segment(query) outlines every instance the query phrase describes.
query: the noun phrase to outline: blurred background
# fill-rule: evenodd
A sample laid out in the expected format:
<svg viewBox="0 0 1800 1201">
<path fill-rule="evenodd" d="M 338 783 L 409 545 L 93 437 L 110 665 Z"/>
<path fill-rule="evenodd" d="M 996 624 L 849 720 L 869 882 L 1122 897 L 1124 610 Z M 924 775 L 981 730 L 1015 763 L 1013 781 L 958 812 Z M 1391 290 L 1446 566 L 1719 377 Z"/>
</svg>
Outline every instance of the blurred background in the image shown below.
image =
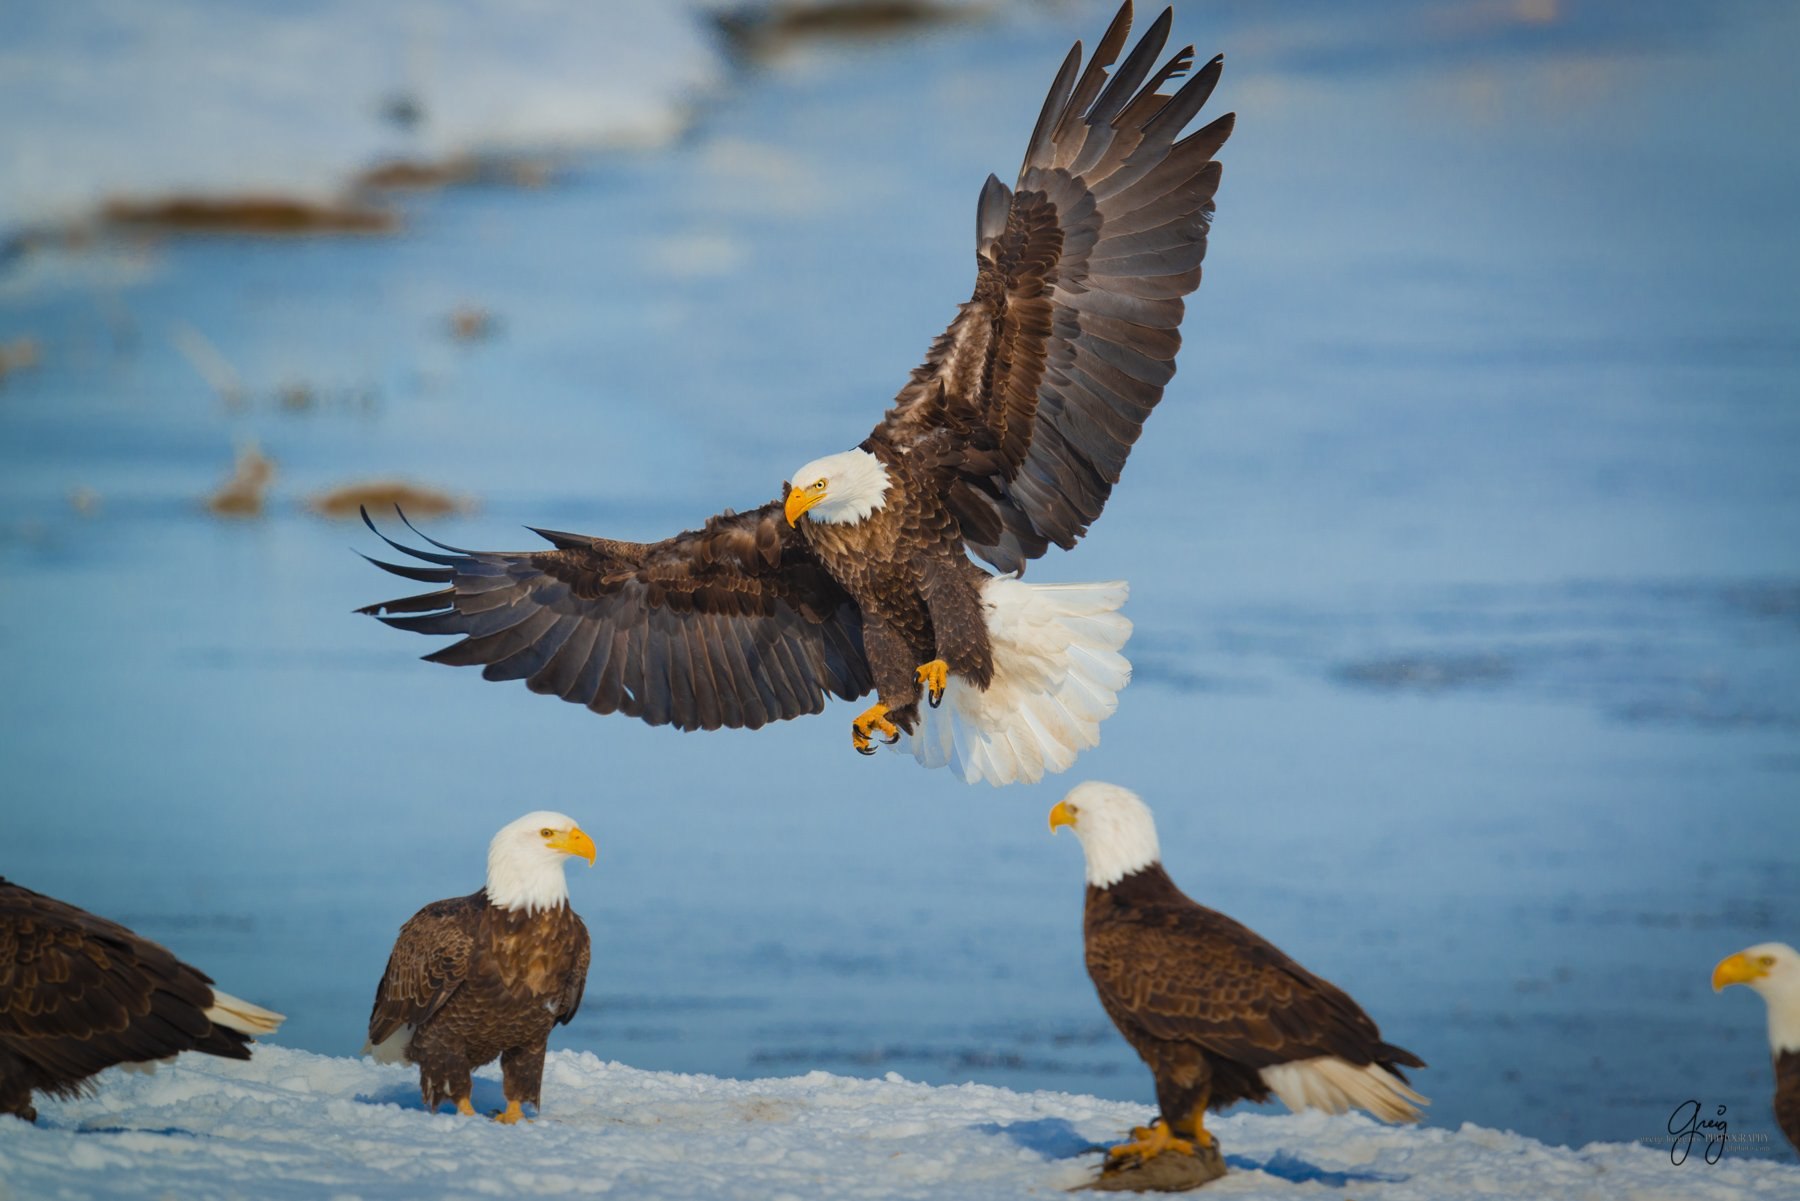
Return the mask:
<svg viewBox="0 0 1800 1201">
<path fill-rule="evenodd" d="M 416 661 L 435 645 L 350 612 L 407 590 L 351 553 L 380 550 L 353 512 L 399 498 L 433 536 L 480 548 L 533 546 L 523 523 L 649 540 L 773 497 L 795 465 L 858 442 L 971 287 L 975 197 L 988 171 L 1010 176 L 1063 51 L 1105 29 L 1111 2 L 627 4 L 13 0 L 0 13 L 0 699 L 0 872 L 161 939 L 235 992 L 289 1013 L 283 1044 L 354 1055 L 395 930 L 421 904 L 480 886 L 487 838 L 526 809 L 564 809 L 598 837 L 599 865 L 569 871 L 596 945 L 586 1008 L 556 1042 L 642 1067 L 757 1077 L 825 1070 L 1153 1099 L 1149 1077 L 1100 1012 L 1082 967 L 1080 847 L 1045 834 L 1047 808 L 1081 778 L 1127 783 L 1155 807 L 1174 878 L 1352 992 L 1398 1043 L 1423 1055 L 1434 1123 L 1506 1127 L 1559 1143 L 1666 1138 L 1669 1113 L 1688 1098 L 1726 1106 L 1747 1150 L 1778 1153 L 1761 1002 L 1707 988 L 1713 962 L 1750 942 L 1800 939 L 1800 242 L 1793 234 L 1800 8 L 1745 0 L 1195 3 L 1177 6 L 1174 38 L 1228 58 L 1210 113 L 1237 109 L 1205 283 L 1190 303 L 1181 368 L 1106 514 L 1077 552 L 1034 564 L 1034 580 L 1131 579 L 1136 679 L 1096 749 L 1065 776 L 998 792 L 848 747 L 849 706 L 759 732 L 681 736 Z"/>
</svg>

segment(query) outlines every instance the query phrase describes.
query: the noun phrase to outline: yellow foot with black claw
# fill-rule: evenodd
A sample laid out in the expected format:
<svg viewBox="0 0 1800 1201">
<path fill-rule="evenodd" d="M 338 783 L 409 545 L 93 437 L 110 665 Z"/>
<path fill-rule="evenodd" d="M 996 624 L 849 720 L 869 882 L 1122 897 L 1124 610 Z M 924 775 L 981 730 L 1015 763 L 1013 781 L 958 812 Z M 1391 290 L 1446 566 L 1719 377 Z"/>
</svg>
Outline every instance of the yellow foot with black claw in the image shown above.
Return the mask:
<svg viewBox="0 0 1800 1201">
<path fill-rule="evenodd" d="M 476 1112 L 469 1097 L 463 1097 L 456 1100 L 456 1109 L 458 1114 L 467 1117 L 476 1116 Z"/>
<path fill-rule="evenodd" d="M 1137 1127 L 1132 1130 L 1133 1141 L 1108 1148 L 1107 1160 L 1109 1167 L 1131 1159 L 1147 1161 L 1167 1152 L 1195 1155 L 1195 1146 L 1193 1142 L 1176 1136 L 1165 1122 L 1158 1120 L 1150 1127 Z M 1202 1146 L 1210 1142 L 1210 1137 L 1202 1134 Z"/>
<path fill-rule="evenodd" d="M 901 731 L 894 723 L 885 719 L 889 708 L 884 704 L 877 703 L 853 720 L 853 746 L 860 754 L 871 755 L 875 753 L 871 744 L 870 731 L 875 730 L 882 734 L 886 743 L 891 745 L 898 740 Z"/>
<path fill-rule="evenodd" d="M 947 663 L 940 657 L 918 667 L 916 672 L 919 683 L 927 689 L 930 706 L 935 708 L 940 705 L 948 680 L 949 669 Z"/>
<path fill-rule="evenodd" d="M 493 1119 L 498 1123 L 506 1125 L 513 1125 L 525 1119 L 520 1102 L 509 1100 L 506 1109 L 495 1114 Z"/>
</svg>

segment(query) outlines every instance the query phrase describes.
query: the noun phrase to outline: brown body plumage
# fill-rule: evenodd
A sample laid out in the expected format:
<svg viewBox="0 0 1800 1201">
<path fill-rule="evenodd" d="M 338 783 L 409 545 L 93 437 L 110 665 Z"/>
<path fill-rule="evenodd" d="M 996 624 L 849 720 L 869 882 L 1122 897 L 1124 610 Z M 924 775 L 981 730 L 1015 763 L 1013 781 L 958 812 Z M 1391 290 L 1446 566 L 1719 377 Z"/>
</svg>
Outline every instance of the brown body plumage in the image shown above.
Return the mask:
<svg viewBox="0 0 1800 1201">
<path fill-rule="evenodd" d="M 533 691 L 683 729 L 749 728 L 822 710 L 829 695 L 853 700 L 874 689 L 881 704 L 864 717 L 893 732 L 913 730 L 923 680 L 937 701 L 947 674 L 982 692 L 996 676 L 982 573 L 965 552 L 1015 573 L 1054 544 L 1069 549 L 1098 517 L 1174 367 L 1185 296 L 1198 286 L 1220 166 L 1212 158 L 1233 129 L 1230 114 L 1177 141 L 1219 80 L 1217 57 L 1172 92 L 1162 89 L 1193 67 L 1192 46 L 1155 69 L 1172 21 L 1166 11 L 1113 73 L 1131 25 L 1126 3 L 1083 70 L 1079 43 L 1063 63 L 1030 139 L 1015 191 L 990 176 L 977 204 L 977 286 L 862 448 L 886 467 L 888 488 L 853 520 L 802 515 L 828 493 L 826 477 L 795 479 L 781 500 L 653 544 L 540 531 L 554 549 L 514 553 L 394 547 L 432 566 L 377 565 L 441 589 L 364 608 L 399 628 L 463 638 L 427 658 L 440 663 L 483 666 L 485 679 L 523 679 Z M 1025 751 L 1021 779 L 1073 757 L 1072 746 Z M 1072 724 L 1095 723 L 1111 710 L 1113 689 L 1099 685 L 1088 713 L 1074 703 Z M 1013 768 L 970 766 L 1000 783 Z"/>
<path fill-rule="evenodd" d="M 1785 943 L 1769 942 L 1749 947 L 1720 961 L 1713 970 L 1712 983 L 1715 992 L 1733 985 L 1745 985 L 1762 996 L 1767 1008 L 1769 1045 L 1775 1080 L 1773 1107 L 1778 1126 L 1795 1149 L 1800 1152 L 1800 951 Z"/>
<path fill-rule="evenodd" d="M 0 878 L 0 1111 L 32 1121 L 34 1091 L 68 1099 L 79 1094 L 93 1075 L 113 1065 L 158 1061 L 188 1050 L 232 1059 L 249 1059 L 252 1034 L 273 1032 L 282 1017 L 216 991 L 210 978 L 163 947 L 114 922 Z"/>
<path fill-rule="evenodd" d="M 1796 1150 L 1800 1152 L 1800 1050 L 1783 1050 L 1774 1056 L 1776 1087 L 1774 1099 L 1774 1110 L 1779 1127 Z"/>
<path fill-rule="evenodd" d="M 1342 990 L 1305 969 L 1265 939 L 1229 917 L 1192 901 L 1172 882 L 1160 864 L 1153 864 L 1105 888 L 1088 887 L 1084 923 L 1087 967 L 1106 1013 L 1153 1072 L 1161 1116 L 1179 1133 L 1190 1130 L 1196 1104 L 1215 1111 L 1241 1101 L 1266 1102 L 1272 1090 L 1261 1069 L 1329 1056 L 1355 1067 L 1377 1064 L 1404 1082 L 1401 1067 L 1425 1067 L 1418 1056 L 1381 1040 L 1376 1023 Z"/>
<path fill-rule="evenodd" d="M 915 668 L 935 658 L 954 665 L 958 675 L 984 690 L 993 677 L 993 654 L 979 588 L 989 576 L 968 558 L 960 527 L 943 502 L 938 481 L 922 459 L 893 450 L 883 439 L 872 438 L 863 447 L 879 459 L 889 479 L 885 503 L 855 525 L 807 520 L 796 528 L 828 574 L 856 600 L 862 619 L 863 650 L 877 695 L 888 708 L 887 719 L 911 731 L 922 691 Z"/>
<path fill-rule="evenodd" d="M 486 885 L 474 894 L 428 904 L 403 925 L 376 991 L 365 1050 L 384 1062 L 406 1061 L 418 1066 L 421 1092 L 428 1111 L 449 1100 L 465 1115 L 473 1114 L 471 1071 L 500 1057 L 507 1108 L 498 1117 L 507 1124 L 519 1121 L 525 1104 L 538 1105 L 548 1037 L 555 1025 L 570 1022 L 581 1004 L 590 958 L 590 941 L 586 927 L 570 906 L 563 865 L 572 856 L 595 862 L 595 842 L 566 814 L 535 810 L 502 827 L 489 844 Z"/>
<path fill-rule="evenodd" d="M 1112 1150 L 1112 1158 L 1151 1158 L 1172 1149 L 1190 1152 L 1210 1143 L 1203 1115 L 1238 1102 L 1279 1097 L 1290 1109 L 1319 1108 L 1335 1113 L 1356 1106 L 1388 1121 L 1414 1121 L 1426 1100 L 1407 1085 L 1402 1069 L 1426 1066 L 1416 1055 L 1383 1040 L 1375 1023 L 1343 990 L 1308 971 L 1246 926 L 1187 897 L 1164 870 L 1153 815 L 1139 797 L 1115 785 L 1092 781 L 1077 786 L 1050 813 L 1051 830 L 1072 827 L 1083 845 L 1088 883 L 1083 923 L 1086 965 L 1106 1013 L 1152 1071 L 1161 1123 Z"/>
<path fill-rule="evenodd" d="M 419 1067 L 421 1093 L 428 1109 L 471 1097 L 471 1071 L 499 1057 L 502 1062 L 504 1091 L 509 1102 L 538 1105 L 548 1036 L 556 1024 L 569 1022 L 581 1004 L 590 957 L 589 937 L 584 924 L 566 903 L 537 911 L 509 910 L 490 903 L 485 890 L 468 896 L 436 902 L 423 908 L 403 926 L 375 996 L 367 1037 L 377 1054 L 398 1037 L 400 1056 Z"/>
</svg>

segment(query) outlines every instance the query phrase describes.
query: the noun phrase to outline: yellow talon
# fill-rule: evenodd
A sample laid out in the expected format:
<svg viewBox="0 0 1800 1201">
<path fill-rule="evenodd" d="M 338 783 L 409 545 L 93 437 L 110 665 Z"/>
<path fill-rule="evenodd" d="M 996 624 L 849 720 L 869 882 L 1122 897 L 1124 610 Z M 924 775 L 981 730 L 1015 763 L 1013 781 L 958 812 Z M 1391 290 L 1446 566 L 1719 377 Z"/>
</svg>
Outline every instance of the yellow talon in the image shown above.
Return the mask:
<svg viewBox="0 0 1800 1201">
<path fill-rule="evenodd" d="M 476 1112 L 471 1102 L 470 1098 L 465 1096 L 456 1100 L 456 1109 L 459 1114 L 463 1116 L 475 1116 Z"/>
<path fill-rule="evenodd" d="M 509 1125 L 515 1124 L 523 1119 L 523 1112 L 520 1102 L 510 1099 L 505 1110 L 494 1115 L 494 1120 L 500 1124 Z"/>
<path fill-rule="evenodd" d="M 1108 1149 L 1107 1158 L 1109 1164 L 1116 1164 L 1133 1157 L 1144 1162 L 1166 1152 L 1195 1155 L 1195 1143 L 1176 1136 L 1165 1122 L 1159 1119 L 1150 1127 L 1136 1127 L 1132 1132 L 1134 1141 L 1114 1146 Z M 1196 1138 L 1203 1146 L 1210 1145 L 1211 1137 L 1202 1130 L 1197 1130 Z"/>
<path fill-rule="evenodd" d="M 940 657 L 918 667 L 916 672 L 919 683 L 927 688 L 930 705 L 935 708 L 940 704 L 947 684 L 949 671 L 947 663 Z"/>
<path fill-rule="evenodd" d="M 867 755 L 874 754 L 869 733 L 872 728 L 885 735 L 885 741 L 890 744 L 897 742 L 900 732 L 899 727 L 884 718 L 889 708 L 884 704 L 877 703 L 853 720 L 853 746 L 860 753 Z"/>
</svg>

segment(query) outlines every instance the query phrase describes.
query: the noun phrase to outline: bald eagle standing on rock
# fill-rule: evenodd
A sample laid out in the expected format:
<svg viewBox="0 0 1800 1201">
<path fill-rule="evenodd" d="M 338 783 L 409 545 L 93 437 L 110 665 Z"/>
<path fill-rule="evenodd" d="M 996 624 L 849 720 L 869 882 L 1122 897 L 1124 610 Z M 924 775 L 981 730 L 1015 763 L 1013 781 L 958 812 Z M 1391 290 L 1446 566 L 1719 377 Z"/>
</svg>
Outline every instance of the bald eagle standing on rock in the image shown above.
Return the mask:
<svg viewBox="0 0 1800 1201">
<path fill-rule="evenodd" d="M 521 1120 L 523 1104 L 538 1106 L 548 1035 L 555 1025 L 570 1022 L 581 1004 L 590 958 L 590 940 L 584 924 L 570 907 L 563 866 L 572 855 L 594 862 L 596 849 L 592 839 L 564 814 L 541 811 L 525 815 L 500 830 L 490 843 L 486 886 L 472 895 L 428 904 L 402 927 L 375 997 L 364 1052 L 385 1063 L 405 1061 L 418 1065 L 423 1101 L 430 1112 L 448 1099 L 464 1116 L 473 1116 L 471 1071 L 500 1057 L 506 1108 L 495 1119 L 507 1125 Z"/>
<path fill-rule="evenodd" d="M 1163 869 L 1152 812 L 1134 793 L 1114 785 L 1090 781 L 1077 787 L 1050 811 L 1050 829 L 1073 828 L 1085 852 L 1087 883 L 1084 928 L 1087 966 L 1107 1014 L 1154 1073 L 1160 1120 L 1109 1151 L 1108 1162 L 1146 1161 L 1168 1150 L 1189 1154 L 1214 1142 L 1203 1124 L 1204 1113 L 1244 1100 L 1263 1102 L 1273 1093 L 1293 1111 L 1311 1107 L 1337 1113 L 1355 1107 L 1388 1121 L 1414 1121 L 1426 1099 L 1409 1087 L 1400 1068 L 1426 1066 L 1410 1052 L 1382 1041 L 1376 1024 L 1340 989 L 1304 969 L 1253 930 L 1186 897 Z"/>
<path fill-rule="evenodd" d="M 1129 677 L 1124 583 L 1033 586 L 980 569 L 967 554 L 1015 575 L 1053 544 L 1070 549 L 1098 517 L 1150 412 L 1173 373 L 1185 296 L 1198 287 L 1220 167 L 1213 157 L 1233 129 L 1230 114 L 1181 139 L 1221 75 L 1216 57 L 1170 94 L 1161 89 L 1193 66 L 1192 46 L 1157 65 L 1172 23 L 1166 10 L 1109 78 L 1129 33 L 1131 4 L 1124 4 L 1083 71 L 1079 42 L 1062 64 L 1029 142 L 1015 189 L 990 176 L 978 199 L 976 289 L 872 433 L 856 448 L 811 461 L 794 473 L 781 501 L 710 519 L 702 529 L 648 544 L 537 530 L 553 549 L 511 553 L 395 548 L 432 566 L 377 563 L 395 574 L 444 587 L 364 608 L 399 629 L 464 637 L 429 660 L 484 668 L 485 679 L 524 679 L 533 691 L 683 729 L 750 728 L 823 710 L 826 697 L 878 697 L 851 725 L 854 749 L 872 754 L 871 738 L 901 742 L 926 766 L 953 765 L 966 781 L 1034 781 L 1091 747 Z"/>
<path fill-rule="evenodd" d="M 34 1091 L 68 1099 L 82 1093 L 93 1075 L 111 1066 L 152 1064 L 188 1051 L 241 1060 L 249 1059 L 252 1036 L 274 1033 L 285 1017 L 217 990 L 207 975 L 178 959 L 165 948 L 112 921 L 0 878 L 0 1112 L 35 1121 Z"/>
<path fill-rule="evenodd" d="M 1776 1083 L 1774 1109 L 1778 1124 L 1789 1142 L 1800 1152 L 1800 952 L 1780 942 L 1757 945 L 1723 959 L 1714 969 L 1712 982 L 1715 993 L 1732 984 L 1743 984 L 1762 995 L 1767 1007 L 1768 1030 Z"/>
</svg>

